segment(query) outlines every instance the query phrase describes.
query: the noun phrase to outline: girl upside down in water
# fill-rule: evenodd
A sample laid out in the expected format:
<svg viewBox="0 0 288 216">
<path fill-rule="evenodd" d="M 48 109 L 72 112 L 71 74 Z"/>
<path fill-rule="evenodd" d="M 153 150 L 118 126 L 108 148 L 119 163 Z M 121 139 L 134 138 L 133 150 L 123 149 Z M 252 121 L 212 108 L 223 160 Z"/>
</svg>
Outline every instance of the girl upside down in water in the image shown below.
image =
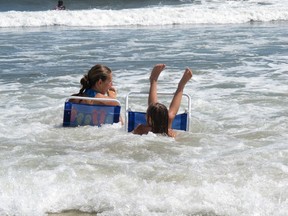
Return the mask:
<svg viewBox="0 0 288 216">
<path fill-rule="evenodd" d="M 150 76 L 150 87 L 148 101 L 148 107 L 146 113 L 146 118 L 147 124 L 145 125 L 141 124 L 136 127 L 133 132 L 135 134 L 140 134 L 138 135 L 147 134 L 150 132 L 163 134 L 167 135 L 171 137 L 175 137 L 176 133 L 172 129 L 172 123 L 179 109 L 181 102 L 184 88 L 187 82 L 192 78 L 193 74 L 191 69 L 187 68 L 178 84 L 177 90 L 176 91 L 171 102 L 168 110 L 166 106 L 158 102 L 157 95 L 157 81 L 160 74 L 165 68 L 165 64 L 156 64 L 153 69 Z"/>
</svg>

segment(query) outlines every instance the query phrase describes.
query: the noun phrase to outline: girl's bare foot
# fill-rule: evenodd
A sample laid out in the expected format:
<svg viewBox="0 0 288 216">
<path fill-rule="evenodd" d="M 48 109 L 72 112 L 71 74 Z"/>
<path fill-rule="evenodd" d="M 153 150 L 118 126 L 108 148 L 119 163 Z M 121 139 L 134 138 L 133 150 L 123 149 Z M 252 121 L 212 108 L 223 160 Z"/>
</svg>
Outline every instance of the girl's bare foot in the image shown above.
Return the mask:
<svg viewBox="0 0 288 216">
<path fill-rule="evenodd" d="M 182 77 L 179 83 L 179 87 L 180 86 L 184 87 L 188 81 L 192 78 L 193 74 L 191 69 L 190 68 L 186 68 L 185 72 L 184 72 Z"/>
<path fill-rule="evenodd" d="M 152 70 L 151 73 L 150 78 L 150 82 L 155 81 L 157 81 L 160 74 L 165 68 L 167 66 L 164 64 L 156 64 Z"/>
</svg>

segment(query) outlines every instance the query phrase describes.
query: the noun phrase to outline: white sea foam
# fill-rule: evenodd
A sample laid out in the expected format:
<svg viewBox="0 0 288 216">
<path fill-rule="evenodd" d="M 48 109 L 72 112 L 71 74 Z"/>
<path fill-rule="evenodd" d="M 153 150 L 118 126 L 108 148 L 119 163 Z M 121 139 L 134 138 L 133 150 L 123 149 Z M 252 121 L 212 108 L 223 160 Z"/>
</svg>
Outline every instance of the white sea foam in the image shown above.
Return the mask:
<svg viewBox="0 0 288 216">
<path fill-rule="evenodd" d="M 55 213 L 75 210 L 103 215 L 152 215 L 156 216 L 193 215 L 205 216 L 228 215 L 238 216 L 257 215 L 286 216 L 288 211 L 288 172 L 287 129 L 288 117 L 287 29 L 287 24 L 270 23 L 257 25 L 223 25 L 187 26 L 131 28 L 65 28 L 61 27 L 41 28 L 8 28 L 0 31 L 2 43 L 0 53 L 0 74 L 0 215 L 31 216 L 45 216 L 49 212 Z M 174 139 L 153 134 L 138 136 L 125 132 L 121 124 L 107 125 L 100 128 L 91 126 L 72 128 L 62 128 L 64 100 L 67 96 L 79 91 L 81 77 L 94 63 L 106 63 L 113 71 L 113 81 L 117 87 L 124 115 L 126 93 L 135 90 L 149 90 L 149 73 L 154 63 L 163 62 L 168 66 L 159 78 L 159 91 L 174 91 L 185 67 L 190 65 L 194 74 L 193 80 L 186 85 L 185 92 L 192 96 L 192 117 L 190 131 L 181 133 Z M 135 108 L 146 109 L 147 98 L 136 98 Z"/>
<path fill-rule="evenodd" d="M 187 24 L 214 24 L 237 23 L 244 23 L 252 21 L 260 22 L 279 21 L 288 21 L 288 5 L 275 2 L 268 4 L 259 4 L 259 2 L 243 1 L 226 1 L 223 3 L 215 1 L 217 2 L 209 2 L 209 4 L 176 6 L 172 7 L 167 6 L 135 9 L 109 10 L 102 10 L 98 9 L 71 11 L 48 11 L 26 12 L 12 11 L 0 13 L 0 27 L 28 27 L 51 26 L 57 25 L 70 26 L 91 26 L 95 27 L 110 26 L 135 26 L 164 25 Z"/>
</svg>

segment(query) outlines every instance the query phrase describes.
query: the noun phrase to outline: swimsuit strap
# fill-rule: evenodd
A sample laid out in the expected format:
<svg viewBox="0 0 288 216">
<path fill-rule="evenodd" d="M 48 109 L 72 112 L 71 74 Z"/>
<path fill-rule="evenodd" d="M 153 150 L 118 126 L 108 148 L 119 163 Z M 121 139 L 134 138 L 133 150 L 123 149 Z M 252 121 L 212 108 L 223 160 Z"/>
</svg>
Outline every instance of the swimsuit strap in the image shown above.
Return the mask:
<svg viewBox="0 0 288 216">
<path fill-rule="evenodd" d="M 84 93 L 85 94 L 89 97 L 95 97 L 96 96 L 98 92 L 93 89 L 89 88 L 91 89 L 86 89 Z"/>
</svg>

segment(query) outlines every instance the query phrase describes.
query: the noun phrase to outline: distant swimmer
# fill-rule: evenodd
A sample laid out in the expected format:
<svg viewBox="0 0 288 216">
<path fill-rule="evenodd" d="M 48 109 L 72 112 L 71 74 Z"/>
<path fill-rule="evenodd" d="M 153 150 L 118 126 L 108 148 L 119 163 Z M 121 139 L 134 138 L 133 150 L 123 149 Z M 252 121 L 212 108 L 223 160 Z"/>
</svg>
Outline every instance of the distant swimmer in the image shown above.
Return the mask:
<svg viewBox="0 0 288 216">
<path fill-rule="evenodd" d="M 65 10 L 66 9 L 62 0 L 59 0 L 58 3 L 58 4 L 55 8 L 55 10 Z"/>
</svg>

